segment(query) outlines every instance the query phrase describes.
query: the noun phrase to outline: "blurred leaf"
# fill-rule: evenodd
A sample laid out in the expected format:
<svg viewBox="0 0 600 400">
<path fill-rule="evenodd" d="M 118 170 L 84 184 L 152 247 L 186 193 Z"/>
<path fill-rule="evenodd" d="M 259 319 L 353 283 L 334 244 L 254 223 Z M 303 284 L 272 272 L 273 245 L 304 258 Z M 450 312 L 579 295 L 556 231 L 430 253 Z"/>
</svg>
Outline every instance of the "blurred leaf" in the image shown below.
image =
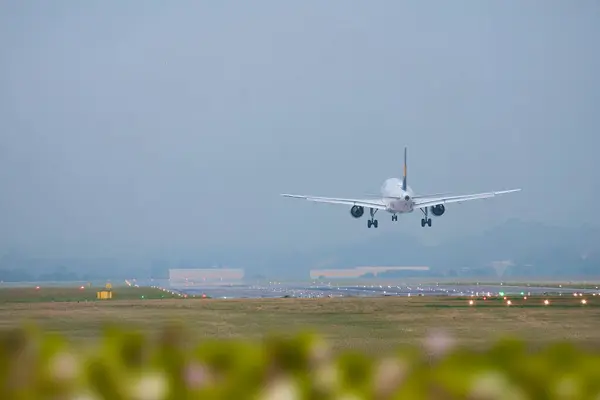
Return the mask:
<svg viewBox="0 0 600 400">
<path fill-rule="evenodd" d="M 402 347 L 395 353 L 380 360 L 360 352 L 350 350 L 334 355 L 318 336 L 306 332 L 293 336 L 271 336 L 260 342 L 240 340 L 206 340 L 199 343 L 189 340 L 182 326 L 170 324 L 154 341 L 142 332 L 114 325 L 105 327 L 99 346 L 79 348 L 69 344 L 62 336 L 29 328 L 0 332 L 0 399 L 26 399 L 45 398 L 60 399 L 91 398 L 116 400 L 137 399 L 155 400 L 204 398 L 209 399 L 265 399 L 269 398 L 334 399 L 346 398 L 409 399 L 568 399 L 597 398 L 600 393 L 600 355 L 595 348 L 581 349 L 568 342 L 555 343 L 535 352 L 518 338 L 507 338 L 497 341 L 485 352 L 463 347 L 452 347 L 432 357 L 429 351 L 419 347 Z"/>
</svg>

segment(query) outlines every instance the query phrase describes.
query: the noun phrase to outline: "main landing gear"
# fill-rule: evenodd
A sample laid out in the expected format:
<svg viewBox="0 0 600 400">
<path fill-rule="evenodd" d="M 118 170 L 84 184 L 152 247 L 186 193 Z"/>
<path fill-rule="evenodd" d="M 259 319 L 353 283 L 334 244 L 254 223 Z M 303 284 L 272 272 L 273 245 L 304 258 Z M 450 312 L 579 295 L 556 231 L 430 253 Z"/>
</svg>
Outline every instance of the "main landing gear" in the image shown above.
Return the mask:
<svg viewBox="0 0 600 400">
<path fill-rule="evenodd" d="M 424 208 L 426 209 L 421 209 L 424 215 L 424 217 L 425 218 L 421 219 L 421 226 L 424 227 L 427 225 L 427 226 L 431 227 L 432 222 L 431 218 L 428 218 L 428 208 Z"/>
<path fill-rule="evenodd" d="M 375 209 L 371 208 L 370 211 L 371 218 L 367 223 L 368 228 L 375 227 L 373 228 L 377 228 L 378 226 L 378 222 L 374 217 L 377 211 L 377 209 Z"/>
<path fill-rule="evenodd" d="M 392 214 L 392 221 L 398 221 L 398 217 L 395 213 L 393 216 Z"/>
</svg>

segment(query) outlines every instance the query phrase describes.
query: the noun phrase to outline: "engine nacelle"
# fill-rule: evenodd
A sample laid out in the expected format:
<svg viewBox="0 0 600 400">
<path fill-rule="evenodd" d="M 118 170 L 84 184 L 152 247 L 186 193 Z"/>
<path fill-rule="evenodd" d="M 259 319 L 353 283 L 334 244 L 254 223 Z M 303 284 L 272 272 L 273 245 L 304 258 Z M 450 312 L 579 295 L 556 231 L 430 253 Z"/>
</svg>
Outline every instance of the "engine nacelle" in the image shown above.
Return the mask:
<svg viewBox="0 0 600 400">
<path fill-rule="evenodd" d="M 355 218 L 361 218 L 364 213 L 364 207 L 355 205 L 355 206 L 352 207 L 350 211 L 351 215 Z"/>
<path fill-rule="evenodd" d="M 431 206 L 430 209 L 431 213 L 435 216 L 438 217 L 443 215 L 445 211 L 445 207 L 443 204 L 439 204 L 435 206 Z"/>
</svg>

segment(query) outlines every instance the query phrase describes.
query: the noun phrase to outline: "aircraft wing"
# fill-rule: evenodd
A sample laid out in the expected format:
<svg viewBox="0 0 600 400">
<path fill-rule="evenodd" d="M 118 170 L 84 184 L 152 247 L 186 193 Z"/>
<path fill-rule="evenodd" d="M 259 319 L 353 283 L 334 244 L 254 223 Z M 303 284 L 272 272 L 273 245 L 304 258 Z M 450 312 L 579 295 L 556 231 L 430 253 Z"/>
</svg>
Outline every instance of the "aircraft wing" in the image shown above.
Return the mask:
<svg viewBox="0 0 600 400">
<path fill-rule="evenodd" d="M 317 202 L 333 204 L 338 204 L 354 206 L 361 206 L 367 208 L 371 208 L 384 210 L 386 209 L 386 205 L 383 200 L 379 199 L 359 199 L 339 198 L 319 197 L 300 195 L 282 194 L 283 197 L 286 197 L 303 199 L 314 202 Z"/>
<path fill-rule="evenodd" d="M 415 208 L 425 208 L 442 204 L 457 203 L 461 203 L 467 201 L 481 199 L 485 199 L 497 196 L 498 195 L 516 192 L 520 191 L 522 189 L 512 189 L 503 191 L 489 192 L 474 194 L 463 195 L 453 196 L 425 196 L 414 199 L 414 204 Z"/>
</svg>

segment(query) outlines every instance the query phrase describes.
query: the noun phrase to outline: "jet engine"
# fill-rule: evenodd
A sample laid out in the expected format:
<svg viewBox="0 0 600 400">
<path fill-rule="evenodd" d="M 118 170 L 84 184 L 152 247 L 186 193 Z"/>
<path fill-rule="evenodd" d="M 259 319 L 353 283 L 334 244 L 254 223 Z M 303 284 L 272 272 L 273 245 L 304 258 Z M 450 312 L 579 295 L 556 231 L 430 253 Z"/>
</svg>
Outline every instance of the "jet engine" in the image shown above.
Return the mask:
<svg viewBox="0 0 600 400">
<path fill-rule="evenodd" d="M 445 211 L 445 206 L 442 204 L 438 204 L 438 205 L 430 207 L 431 212 L 434 216 L 438 217 L 443 215 Z"/>
<path fill-rule="evenodd" d="M 364 207 L 355 205 L 355 206 L 352 207 L 350 211 L 351 215 L 355 218 L 361 218 L 364 213 Z"/>
</svg>

